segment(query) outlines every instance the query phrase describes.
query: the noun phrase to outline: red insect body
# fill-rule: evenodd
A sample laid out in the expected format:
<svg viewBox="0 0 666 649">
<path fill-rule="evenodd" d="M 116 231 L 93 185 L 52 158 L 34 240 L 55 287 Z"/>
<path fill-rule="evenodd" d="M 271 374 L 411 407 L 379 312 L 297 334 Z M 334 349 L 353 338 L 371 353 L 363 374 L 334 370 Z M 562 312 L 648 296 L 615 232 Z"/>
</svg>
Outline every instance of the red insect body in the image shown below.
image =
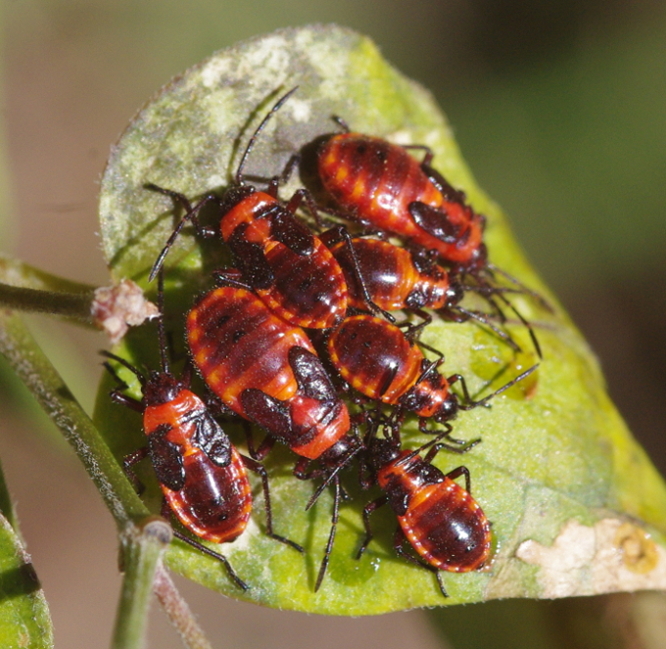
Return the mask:
<svg viewBox="0 0 666 649">
<path fill-rule="evenodd" d="M 226 405 L 240 415 L 261 425 L 273 436 L 287 444 L 297 453 L 309 459 L 317 459 L 349 433 L 350 423 L 348 410 L 327 381 L 326 374 L 307 335 L 298 327 L 288 323 L 275 315 L 249 291 L 232 287 L 222 287 L 207 294 L 190 312 L 187 319 L 187 337 L 194 362 L 210 388 Z M 307 377 L 314 378 L 313 384 L 307 385 Z"/>
<path fill-rule="evenodd" d="M 300 327 L 313 328 L 330 328 L 345 314 L 348 304 L 347 286 L 340 266 L 324 244 L 295 218 L 293 209 L 280 203 L 276 197 L 241 184 L 226 198 L 223 205 L 234 204 L 222 217 L 220 227 L 223 239 L 229 244 L 243 281 L 251 287 L 268 307 L 285 320 Z"/>
<path fill-rule="evenodd" d="M 325 476 L 325 480 L 316 497 L 327 484 L 333 483 L 335 491 L 331 530 L 315 586 L 316 591 L 323 581 L 334 540 L 341 492 L 338 473 L 361 447 L 358 439 L 348 434 L 351 426 L 349 412 L 337 393 L 305 333 L 298 327 L 280 318 L 252 293 L 242 288 L 223 287 L 206 294 L 191 310 L 187 319 L 187 336 L 193 360 L 210 389 L 231 409 L 265 429 L 271 437 L 285 443 L 303 459 L 296 464 L 294 474 L 301 479 Z M 304 461 L 318 460 L 321 468 L 306 473 Z"/>
<path fill-rule="evenodd" d="M 408 494 L 404 501 L 398 504 L 398 499 L 390 500 L 402 530 L 412 546 L 427 563 L 439 569 L 454 572 L 468 572 L 478 569 L 486 562 L 490 554 L 491 538 L 489 522 L 479 505 L 466 490 L 429 463 L 407 451 L 402 451 L 398 456 L 377 471 L 377 482 L 386 493 Z"/>
<path fill-rule="evenodd" d="M 168 372 L 163 349 L 163 371 L 154 371 L 146 378 L 135 368 L 122 358 L 108 352 L 101 352 L 104 356 L 120 363 L 132 371 L 142 383 L 143 398 L 139 402 L 116 389 L 111 392 L 112 399 L 142 414 L 148 445 L 124 458 L 124 468 L 129 477 L 138 484 L 131 467 L 149 455 L 164 498 L 162 512 L 164 516 L 172 515 L 187 529 L 199 538 L 218 543 L 233 541 L 245 530 L 252 510 L 252 494 L 245 466 L 261 474 L 265 493 L 269 535 L 300 550 L 298 545 L 273 533 L 267 479 L 264 468 L 253 460 L 240 456 L 221 427 L 212 416 L 201 399 Z M 248 587 L 237 575 L 225 557 L 175 530 L 174 535 L 201 551 L 221 561 L 234 582 L 244 590 Z M 106 368 L 117 378 L 108 362 Z"/>
<path fill-rule="evenodd" d="M 178 454 L 181 459 L 177 461 L 178 470 L 166 470 L 170 477 L 165 476 L 165 468 L 160 469 L 160 485 L 168 506 L 181 523 L 198 537 L 217 543 L 234 541 L 245 529 L 252 510 L 251 488 L 245 467 L 239 454 L 226 438 L 210 415 L 201 399 L 185 388 L 180 388 L 172 399 L 165 402 L 146 406 L 144 413 L 144 430 L 151 441 L 150 448 L 161 457 L 166 454 Z M 217 463 L 199 446 L 203 434 L 219 438 L 217 442 L 225 457 L 222 464 Z M 161 453 L 159 448 L 171 450 Z"/>
<path fill-rule="evenodd" d="M 469 572 L 481 568 L 491 556 L 491 536 L 490 523 L 481 508 L 470 493 L 470 479 L 468 470 L 462 466 L 446 474 L 430 463 L 441 447 L 449 447 L 434 440 L 413 452 L 401 450 L 399 436 L 396 431 L 390 439 L 371 438 L 366 450 L 366 463 L 372 473 L 371 480 L 364 480 L 364 486 L 369 487 L 373 478 L 384 492 L 384 496 L 365 505 L 363 517 L 366 536 L 357 556 L 362 555 L 373 537 L 369 516 L 375 510 L 388 502 L 397 516 L 401 533 L 396 535 L 395 544 L 396 552 L 408 559 L 415 560 L 404 552 L 403 546 L 405 538 L 422 560 L 418 563 L 436 574 L 441 591 L 447 596 L 438 571 Z M 466 489 L 453 480 L 462 474 L 466 479 Z M 433 446 L 423 459 L 419 453 L 428 446 Z M 440 435 L 438 439 L 448 436 L 448 432 Z"/>
<path fill-rule="evenodd" d="M 422 165 L 403 148 L 379 138 L 355 133 L 341 133 L 327 138 L 320 148 L 318 156 L 318 173 L 324 187 L 334 200 L 352 217 L 368 225 L 410 240 L 430 250 L 436 250 L 444 261 L 467 268 L 484 265 L 486 254 L 483 238 L 484 219 L 460 200 L 460 193 L 451 190 L 439 175 Z"/>
<path fill-rule="evenodd" d="M 359 274 L 362 278 L 369 296 L 375 305 L 387 311 L 406 309 L 432 308 L 439 309 L 456 304 L 462 298 L 462 292 L 457 283 L 452 281 L 447 271 L 435 264 L 427 264 L 420 268 L 410 251 L 383 240 L 364 238 L 353 238 L 352 244 L 358 265 Z M 343 241 L 331 246 L 331 251 L 343 270 L 350 294 L 350 305 L 359 309 L 367 308 L 365 300 L 347 247 Z"/>
<path fill-rule="evenodd" d="M 454 418 L 459 405 L 456 396 L 449 390 L 449 381 L 434 369 L 424 375 L 424 370 L 430 365 L 418 347 L 408 341 L 401 329 L 379 318 L 364 314 L 347 318 L 333 331 L 328 341 L 328 349 L 331 362 L 346 382 L 366 396 L 390 404 L 400 405 L 424 418 L 432 418 L 441 422 Z"/>
<path fill-rule="evenodd" d="M 549 311 L 553 309 L 542 297 L 499 268 L 489 262 L 483 236 L 486 219 L 466 204 L 464 193 L 453 188 L 430 164 L 433 154 L 429 151 L 421 164 L 405 148 L 375 137 L 346 132 L 324 138 L 317 151 L 317 173 L 323 187 L 348 216 L 369 226 L 413 242 L 429 251 L 433 251 L 459 275 L 470 275 L 500 316 L 504 317 L 493 298 L 506 305 L 528 329 L 537 355 L 541 358 L 540 346 L 531 325 L 502 294 L 505 289 L 494 285 L 494 274 L 501 274 L 514 285 L 513 290 L 530 295 Z M 505 332 L 501 332 L 483 315 L 460 308 L 450 311 L 451 304 L 440 314 L 449 319 L 462 320 L 472 318 L 484 323 L 517 350 L 518 346 Z"/>
<path fill-rule="evenodd" d="M 219 232 L 231 250 L 240 280 L 236 277 L 229 278 L 229 269 L 217 273 L 229 281 L 254 291 L 268 307 L 285 320 L 300 327 L 323 329 L 332 327 L 346 312 L 348 304 L 347 286 L 341 268 L 326 246 L 294 216 L 303 199 L 308 201 L 312 210 L 317 211 L 307 192 L 299 190 L 286 205 L 278 199 L 278 178 L 271 180 L 268 193 L 259 191 L 244 181 L 243 168 L 257 137 L 268 121 L 292 93 L 294 89 L 280 98 L 259 125 L 247 145 L 232 183 L 221 200 L 214 194 L 206 195 L 194 208 L 183 194 L 151 184 L 145 187 L 169 196 L 185 208 L 185 215 L 172 234 L 153 267 L 150 277 L 154 277 L 163 263 L 167 253 L 186 222 L 192 220 L 201 236 L 215 236 L 215 231 L 199 226 L 198 214 L 209 201 L 219 206 L 220 215 Z"/>
<path fill-rule="evenodd" d="M 475 320 L 493 331 L 516 351 L 521 351 L 519 347 L 507 332 L 495 325 L 486 314 L 464 308 L 459 304 L 464 295 L 462 285 L 439 265 L 434 263 L 429 257 L 395 245 L 387 241 L 367 238 L 356 238 L 346 242 L 331 243 L 330 248 L 344 272 L 350 296 L 350 305 L 358 309 L 366 309 L 368 301 L 385 311 L 405 309 L 419 314 L 426 324 L 432 318 L 422 309 L 427 308 L 434 309 L 442 318 L 459 322 Z M 485 293 L 491 304 L 496 307 L 491 298 L 494 289 L 486 286 Z M 323 235 L 324 242 L 328 244 L 328 239 Z M 350 253 L 350 247 L 353 251 L 354 260 Z"/>
<path fill-rule="evenodd" d="M 233 541 L 245 530 L 252 510 L 252 495 L 246 469 L 250 469 L 261 477 L 264 494 L 268 536 L 303 552 L 299 545 L 273 532 L 268 478 L 264 467 L 253 459 L 240 455 L 201 399 L 189 389 L 189 367 L 183 380 L 176 379 L 169 371 L 165 328 L 161 318 L 158 322 L 161 363 L 161 371 L 153 371 L 146 377 L 125 359 L 105 351 L 102 355 L 119 363 L 131 371 L 141 383 L 143 399 L 137 400 L 121 392 L 126 387 L 109 363 L 104 364 L 121 386 L 110 393 L 113 400 L 142 414 L 148 445 L 123 458 L 125 471 L 138 488 L 140 484 L 130 468 L 148 455 L 163 493 L 163 515 L 172 514 L 187 529 L 199 538 L 218 543 Z M 174 535 L 201 551 L 221 561 L 236 584 L 244 590 L 248 587 L 237 575 L 226 557 L 175 530 Z M 160 271 L 158 294 L 161 312 L 163 304 L 163 277 Z"/>
</svg>

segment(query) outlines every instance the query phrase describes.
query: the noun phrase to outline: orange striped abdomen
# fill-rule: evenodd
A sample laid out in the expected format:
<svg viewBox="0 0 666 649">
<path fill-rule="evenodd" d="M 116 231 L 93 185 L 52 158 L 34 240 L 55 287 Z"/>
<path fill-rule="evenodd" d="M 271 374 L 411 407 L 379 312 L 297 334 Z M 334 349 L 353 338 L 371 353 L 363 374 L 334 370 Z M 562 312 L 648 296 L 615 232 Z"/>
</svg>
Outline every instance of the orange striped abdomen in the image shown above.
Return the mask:
<svg viewBox="0 0 666 649">
<path fill-rule="evenodd" d="M 322 184 L 334 200 L 354 218 L 383 230 L 411 240 L 428 249 L 434 249 L 447 261 L 462 264 L 473 261 L 478 255 L 483 235 L 483 218 L 463 203 L 447 200 L 426 174 L 417 160 L 402 147 L 378 138 L 355 133 L 345 133 L 330 137 L 319 150 L 318 171 Z M 442 217 L 459 230 L 455 242 L 448 242 L 429 232 L 416 222 L 410 211 L 410 203 L 422 203 L 442 212 Z"/>
<path fill-rule="evenodd" d="M 425 272 L 420 271 L 417 267 L 410 251 L 383 240 L 359 238 L 354 238 L 352 244 L 361 276 L 366 289 L 372 301 L 381 308 L 388 311 L 409 308 L 419 308 L 426 307 L 437 309 L 445 306 L 449 298 L 450 284 L 448 275 L 444 269 L 434 264 Z M 344 272 L 350 294 L 350 304 L 356 308 L 367 309 L 360 284 L 355 272 L 353 263 L 346 244 L 342 241 L 331 247 L 331 251 L 338 261 Z"/>
<path fill-rule="evenodd" d="M 381 469 L 377 475 L 379 485 L 388 493 L 402 494 L 407 497 L 389 499 L 392 504 L 397 503 L 404 505 L 403 511 L 394 505 L 394 509 L 403 532 L 416 552 L 429 564 L 439 569 L 454 572 L 468 572 L 480 568 L 490 556 L 491 544 L 490 524 L 480 506 L 466 490 L 445 475 L 436 467 L 417 456 L 404 463 L 404 458 L 410 453 L 404 450 L 398 458 Z"/>
<path fill-rule="evenodd" d="M 490 527 L 485 515 L 472 496 L 453 480 L 446 478 L 443 482 L 422 488 L 416 493 L 405 515 L 397 517 L 403 531 L 418 554 L 431 565 L 452 572 L 466 572 L 475 570 L 483 565 L 490 555 Z"/>
<path fill-rule="evenodd" d="M 395 403 L 412 387 L 419 377 L 423 355 L 417 347 L 412 347 L 398 327 L 376 317 L 367 315 L 357 315 L 345 319 L 329 338 L 328 348 L 331 361 L 340 374 L 350 385 L 363 394 L 371 398 L 380 400 L 385 403 Z"/>
<path fill-rule="evenodd" d="M 298 327 L 291 325 L 275 315 L 256 297 L 247 290 L 228 287 L 222 287 L 207 294 L 190 312 L 187 319 L 187 337 L 194 362 L 209 387 L 226 405 L 239 414 L 246 416 L 238 398 L 245 389 L 254 388 L 280 400 L 286 400 L 297 392 L 298 386 L 288 361 L 289 348 L 300 346 L 314 353 L 314 349 L 304 332 Z"/>
<path fill-rule="evenodd" d="M 201 450 L 184 456 L 185 483 L 181 490 L 173 491 L 161 484 L 165 498 L 174 514 L 185 527 L 201 538 L 218 543 L 234 541 L 245 529 L 252 510 L 251 488 L 244 465 L 237 451 L 232 447 L 230 464 L 225 467 L 216 466 Z"/>
<path fill-rule="evenodd" d="M 255 192 L 245 197 L 222 217 L 221 226 L 223 238 L 229 245 L 244 282 L 251 287 L 271 310 L 289 323 L 306 328 L 330 328 L 347 311 L 347 287 L 342 270 L 328 249 L 297 219 L 292 210 L 267 194 Z"/>
<path fill-rule="evenodd" d="M 443 198 L 421 169 L 418 162 L 403 148 L 382 139 L 355 133 L 346 133 L 333 136 L 320 149 L 318 163 L 319 176 L 325 188 L 337 202 L 353 215 L 382 229 L 413 239 L 418 229 L 408 211 L 409 202 L 419 201 L 435 207 L 441 205 Z"/>
<path fill-rule="evenodd" d="M 299 255 L 283 244 L 275 241 L 267 242 L 264 247 L 267 262 L 273 272 L 274 282 L 268 289 L 257 289 L 257 294 L 275 313 L 292 324 L 307 328 L 330 328 L 346 313 L 348 302 L 348 294 L 347 285 L 341 268 L 331 253 L 318 238 L 314 236 L 312 253 L 308 255 Z"/>
</svg>

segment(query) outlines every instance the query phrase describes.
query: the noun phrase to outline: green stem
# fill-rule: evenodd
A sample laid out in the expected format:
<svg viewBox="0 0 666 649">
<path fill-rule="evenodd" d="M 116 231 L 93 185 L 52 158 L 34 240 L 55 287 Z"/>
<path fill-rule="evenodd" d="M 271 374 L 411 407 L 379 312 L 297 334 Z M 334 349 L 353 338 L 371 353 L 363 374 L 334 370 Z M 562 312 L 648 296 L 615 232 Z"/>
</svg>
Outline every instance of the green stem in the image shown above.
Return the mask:
<svg viewBox="0 0 666 649">
<path fill-rule="evenodd" d="M 71 281 L 48 273 L 15 259 L 0 255 L 0 305 L 25 311 L 45 312 L 70 318 L 73 323 L 93 327 L 94 325 L 91 316 L 91 307 L 95 286 Z"/>
<path fill-rule="evenodd" d="M 64 293 L 12 286 L 0 282 L 0 306 L 24 311 L 48 313 L 52 315 L 66 316 L 80 321 L 86 324 L 93 325 L 91 314 L 92 293 Z"/>
<path fill-rule="evenodd" d="M 0 309 L 0 351 L 73 447 L 93 480 L 117 523 L 123 543 L 123 561 L 125 574 L 112 645 L 114 649 L 134 649 L 142 646 L 145 633 L 147 615 L 155 572 L 161 564 L 160 559 L 172 536 L 171 528 L 161 519 L 151 517 L 91 420 L 78 403 L 53 366 L 33 338 L 18 314 L 6 309 Z M 210 646 L 186 605 L 162 568 L 161 578 L 155 588 L 168 613 L 184 640 L 193 648 L 206 649 Z M 133 522 L 141 519 L 145 522 L 138 526 Z"/>
<path fill-rule="evenodd" d="M 135 492 L 112 453 L 92 422 L 25 326 L 18 314 L 0 308 L 0 351 L 49 416 L 63 433 L 72 446 L 96 485 L 119 527 L 122 531 L 130 521 L 140 519 L 148 515 L 148 511 Z"/>
<path fill-rule="evenodd" d="M 162 519 L 152 516 L 146 519 L 139 525 L 129 524 L 123 538 L 123 548 L 122 557 L 124 576 L 111 649 L 139 649 L 144 646 L 148 616 L 152 595 L 153 581 L 162 556 L 172 537 L 172 531 L 169 525 Z"/>
<path fill-rule="evenodd" d="M 155 576 L 153 588 L 156 595 L 171 622 L 180 635 L 183 642 L 188 649 L 211 649 L 211 645 L 205 636 L 203 631 L 198 624 L 189 607 L 176 588 L 168 573 L 162 566 L 158 566 L 157 572 Z"/>
</svg>

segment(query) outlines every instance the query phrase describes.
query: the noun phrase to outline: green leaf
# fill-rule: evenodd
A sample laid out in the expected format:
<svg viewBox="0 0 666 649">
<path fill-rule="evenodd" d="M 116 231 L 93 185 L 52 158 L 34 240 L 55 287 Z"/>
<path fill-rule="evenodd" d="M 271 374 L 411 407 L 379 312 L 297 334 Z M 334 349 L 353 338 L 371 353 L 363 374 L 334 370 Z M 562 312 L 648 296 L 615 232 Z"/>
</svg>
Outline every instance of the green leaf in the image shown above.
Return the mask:
<svg viewBox="0 0 666 649">
<path fill-rule="evenodd" d="M 398 558 L 391 547 L 395 518 L 387 507 L 373 515 L 376 536 L 361 561 L 352 559 L 362 539 L 362 507 L 380 492 L 360 492 L 354 471 L 343 476 L 352 499 L 342 505 L 337 539 L 326 579 L 318 594 L 312 591 L 329 528 L 332 495 L 326 492 L 308 514 L 303 509 L 315 486 L 294 479 L 290 473 L 294 459 L 285 448 L 274 451 L 267 463 L 271 481 L 276 531 L 306 546 L 304 557 L 266 537 L 260 494 L 250 528 L 235 542 L 221 547 L 241 577 L 253 586 L 244 594 L 232 585 L 220 565 L 175 542 L 167 555 L 169 566 L 212 589 L 269 606 L 322 613 L 357 615 L 507 597 L 550 597 L 665 586 L 666 488 L 645 454 L 631 436 L 606 395 L 598 363 L 560 307 L 553 315 L 524 294 L 510 299 L 536 329 L 545 357 L 537 372 L 486 407 L 461 414 L 455 424 L 455 437 L 471 440 L 481 435 L 483 442 L 462 458 L 441 452 L 434 463 L 447 472 L 464 462 L 471 472 L 473 493 L 493 524 L 495 555 L 492 564 L 481 572 L 443 575 L 450 598 L 443 600 L 432 574 Z M 103 179 L 100 207 L 104 250 L 114 278 L 129 277 L 146 285 L 146 275 L 175 225 L 172 201 L 143 189 L 146 181 L 176 190 L 193 199 L 228 186 L 247 138 L 278 96 L 298 84 L 299 90 L 266 127 L 250 159 L 247 173 L 268 177 L 278 174 L 292 154 L 318 136 L 336 130 L 330 116 L 340 114 L 353 129 L 401 143 L 425 143 L 435 150 L 435 167 L 488 218 L 486 237 L 491 261 L 557 304 L 527 263 L 510 234 L 501 210 L 478 189 L 458 150 L 448 125 L 428 92 L 390 67 L 369 39 L 333 25 L 284 30 L 246 42 L 216 54 L 172 81 L 138 114 L 114 149 Z M 437 322 L 428 327 L 423 340 L 447 354 L 443 372 L 464 374 L 474 394 L 484 395 L 536 361 L 530 352 L 513 359 L 507 347 L 474 325 Z M 168 255 L 167 322 L 181 340 L 184 314 L 194 295 L 210 284 L 208 271 L 221 261 L 223 248 L 218 241 L 201 242 L 187 229 Z M 107 377 L 100 391 L 96 418 L 119 457 L 143 443 L 140 417 L 110 404 L 107 393 L 113 383 Z M 129 336 L 121 352 L 136 363 L 157 367 L 155 332 L 148 327 Z M 403 428 L 403 439 L 410 448 L 426 441 L 412 419 Z M 526 329 L 514 323 L 510 331 L 525 349 L 531 349 Z M 281 192 L 286 198 L 300 183 L 295 178 Z M 122 376 L 139 393 L 131 374 Z M 154 480 L 152 505 L 158 507 Z"/>
<path fill-rule="evenodd" d="M 53 632 L 47 603 L 38 579 L 19 533 L 16 528 L 16 521 L 1 469 L 0 472 L 0 647 L 29 647 L 37 649 L 53 647 Z"/>
</svg>

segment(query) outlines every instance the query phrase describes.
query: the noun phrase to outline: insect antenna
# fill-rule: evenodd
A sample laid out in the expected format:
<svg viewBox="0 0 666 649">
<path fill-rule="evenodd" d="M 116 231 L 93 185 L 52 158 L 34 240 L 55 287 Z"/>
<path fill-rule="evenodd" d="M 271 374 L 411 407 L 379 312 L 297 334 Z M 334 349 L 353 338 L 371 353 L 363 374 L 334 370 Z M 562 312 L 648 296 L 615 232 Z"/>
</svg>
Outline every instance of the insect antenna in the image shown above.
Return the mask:
<svg viewBox="0 0 666 649">
<path fill-rule="evenodd" d="M 295 93 L 299 86 L 295 86 L 279 99 L 263 119 L 254 132 L 247 144 L 241 159 L 234 178 L 236 185 L 244 185 L 243 173 L 243 169 L 245 165 L 257 138 L 263 130 L 268 122 L 272 117 L 282 106 L 289 98 L 293 94 Z"/>
<path fill-rule="evenodd" d="M 493 264 L 488 262 L 486 267 L 490 272 L 499 274 L 514 284 L 521 290 L 518 291 L 528 295 L 534 299 L 545 309 L 551 313 L 554 313 L 554 307 L 538 293 L 528 287 L 506 271 Z"/>
<path fill-rule="evenodd" d="M 158 274 L 158 305 L 159 315 L 157 323 L 161 370 L 164 374 L 170 374 L 170 370 L 167 349 L 168 347 L 164 319 L 164 274 L 163 267 L 160 267 Z"/>
<path fill-rule="evenodd" d="M 100 350 L 99 354 L 107 358 L 119 363 L 134 374 L 137 378 L 142 386 L 146 383 L 146 377 L 140 370 L 123 358 L 106 350 Z M 118 378 L 115 372 L 106 362 L 104 365 L 111 374 L 117 378 Z"/>
<path fill-rule="evenodd" d="M 543 359 L 542 351 L 535 332 L 531 324 L 507 298 L 505 293 L 509 292 L 527 294 L 536 298 L 545 303 L 541 297 L 528 289 L 517 280 L 513 280 L 520 287 L 516 289 L 509 289 L 494 286 L 485 278 L 478 278 L 479 286 L 465 286 L 464 289 L 477 292 L 483 296 L 498 312 L 504 322 L 505 316 L 492 297 L 500 301 L 514 313 L 522 325 L 526 327 L 538 358 Z M 472 311 L 468 311 L 457 305 L 450 310 L 455 309 L 466 315 L 483 323 L 518 352 L 522 351 L 509 334 L 492 325 L 487 317 Z M 504 271 L 497 269 L 500 274 L 509 278 Z"/>
<path fill-rule="evenodd" d="M 480 406 L 485 406 L 490 400 L 504 392 L 534 372 L 540 365 L 537 363 L 520 374 L 481 400 L 475 401 L 470 398 L 466 387 L 463 381 L 463 388 L 465 395 L 465 403 L 460 403 L 458 407 L 462 410 L 470 410 Z"/>
<path fill-rule="evenodd" d="M 324 481 L 319 486 L 315 491 L 309 500 L 304 511 L 308 511 L 315 503 L 324 491 L 329 485 L 332 482 L 336 479 L 340 471 L 346 467 L 354 456 L 362 450 L 363 446 L 358 446 L 358 447 L 351 449 L 347 455 L 343 459 L 326 477 Z"/>
<path fill-rule="evenodd" d="M 461 314 L 467 318 L 478 322 L 489 328 L 495 335 L 509 345 L 515 352 L 522 352 L 521 348 L 511 336 L 510 334 L 499 327 L 493 324 L 485 314 L 457 305 L 449 308 L 451 311 L 455 311 Z"/>
</svg>

